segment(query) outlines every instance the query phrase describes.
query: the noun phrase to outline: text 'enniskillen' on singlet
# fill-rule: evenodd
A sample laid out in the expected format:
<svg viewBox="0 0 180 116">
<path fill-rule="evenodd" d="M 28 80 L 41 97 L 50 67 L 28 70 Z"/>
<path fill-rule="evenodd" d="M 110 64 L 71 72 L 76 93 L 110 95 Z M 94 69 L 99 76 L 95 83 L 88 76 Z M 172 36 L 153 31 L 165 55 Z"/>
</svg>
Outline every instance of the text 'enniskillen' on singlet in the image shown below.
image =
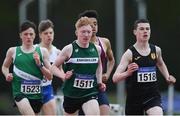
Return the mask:
<svg viewBox="0 0 180 116">
<path fill-rule="evenodd" d="M 73 51 L 71 56 L 68 61 L 66 61 L 64 69 L 66 71 L 64 72 L 69 71 L 73 69 L 73 74 L 71 78 L 65 81 L 63 88 L 65 96 L 78 98 L 96 94 L 97 92 L 97 83 L 96 74 L 96 70 L 98 66 L 98 62 L 99 58 L 97 50 L 94 44 L 92 43 L 90 43 L 88 48 L 82 48 L 78 46 L 76 42 L 71 43 L 73 47 Z"/>
</svg>

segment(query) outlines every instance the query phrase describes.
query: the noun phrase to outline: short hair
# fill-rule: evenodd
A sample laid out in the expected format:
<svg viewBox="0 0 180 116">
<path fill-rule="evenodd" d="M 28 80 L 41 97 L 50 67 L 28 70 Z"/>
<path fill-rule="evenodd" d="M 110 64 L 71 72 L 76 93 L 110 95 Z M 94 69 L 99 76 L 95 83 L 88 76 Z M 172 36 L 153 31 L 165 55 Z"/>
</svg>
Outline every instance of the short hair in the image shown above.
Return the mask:
<svg viewBox="0 0 180 116">
<path fill-rule="evenodd" d="M 90 25 L 92 26 L 92 21 L 87 17 L 80 17 L 82 18 L 78 19 L 75 25 L 76 29 L 77 29 L 83 26 Z"/>
<path fill-rule="evenodd" d="M 51 27 L 52 28 L 54 29 L 54 25 L 52 21 L 48 19 L 46 20 L 42 20 L 39 24 L 38 29 L 39 33 L 40 33 Z"/>
<path fill-rule="evenodd" d="M 149 20 L 147 19 L 139 19 L 134 22 L 134 27 L 133 25 L 134 30 L 136 30 L 139 23 L 149 23 Z"/>
<path fill-rule="evenodd" d="M 85 10 L 85 11 L 79 14 L 78 18 L 85 17 L 85 16 L 89 18 L 96 18 L 97 19 L 98 18 L 98 14 L 96 10 Z"/>
<path fill-rule="evenodd" d="M 24 22 L 20 25 L 19 32 L 20 33 L 30 28 L 33 28 L 35 32 L 36 28 L 36 24 L 35 26 L 34 22 L 28 21 L 28 20 Z"/>
</svg>

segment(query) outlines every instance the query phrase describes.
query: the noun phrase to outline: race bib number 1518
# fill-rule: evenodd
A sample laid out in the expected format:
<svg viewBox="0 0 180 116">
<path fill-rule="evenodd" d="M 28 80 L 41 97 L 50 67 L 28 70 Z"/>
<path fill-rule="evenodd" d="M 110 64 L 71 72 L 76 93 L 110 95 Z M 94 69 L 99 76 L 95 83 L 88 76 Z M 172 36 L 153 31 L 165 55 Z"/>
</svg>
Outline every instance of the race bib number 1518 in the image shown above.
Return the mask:
<svg viewBox="0 0 180 116">
<path fill-rule="evenodd" d="M 140 82 L 152 82 L 157 81 L 156 72 L 156 68 L 154 67 L 142 67 L 138 70 L 137 75 L 137 81 Z"/>
</svg>

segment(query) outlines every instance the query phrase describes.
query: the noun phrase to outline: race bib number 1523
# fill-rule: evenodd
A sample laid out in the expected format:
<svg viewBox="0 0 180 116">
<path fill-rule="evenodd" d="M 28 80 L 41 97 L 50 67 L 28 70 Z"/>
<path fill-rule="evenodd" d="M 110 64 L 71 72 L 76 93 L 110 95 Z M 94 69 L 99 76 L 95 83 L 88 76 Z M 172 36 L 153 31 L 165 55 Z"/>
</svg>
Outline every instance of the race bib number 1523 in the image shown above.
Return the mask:
<svg viewBox="0 0 180 116">
<path fill-rule="evenodd" d="M 21 84 L 21 92 L 27 94 L 37 94 L 41 93 L 41 81 L 37 80 L 32 80 L 28 81 L 30 80 L 24 80 L 26 81 L 22 81 Z"/>
</svg>

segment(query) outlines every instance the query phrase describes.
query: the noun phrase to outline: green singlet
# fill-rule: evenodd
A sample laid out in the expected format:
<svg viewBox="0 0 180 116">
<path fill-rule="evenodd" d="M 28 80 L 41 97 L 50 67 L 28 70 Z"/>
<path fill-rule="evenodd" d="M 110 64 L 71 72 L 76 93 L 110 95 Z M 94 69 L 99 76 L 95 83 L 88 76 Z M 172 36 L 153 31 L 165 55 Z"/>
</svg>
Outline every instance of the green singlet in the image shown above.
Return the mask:
<svg viewBox="0 0 180 116">
<path fill-rule="evenodd" d="M 98 62 L 99 58 L 98 52 L 94 44 L 93 43 L 89 43 L 89 47 L 87 48 L 83 48 L 79 47 L 77 43 L 75 41 L 72 43 L 73 49 L 73 51 L 71 57 L 65 62 L 64 69 L 65 72 L 73 69 L 73 73 L 72 77 L 64 82 L 63 89 L 64 96 L 70 97 L 73 98 L 81 98 L 90 96 L 95 95 L 98 93 L 97 85 L 96 70 L 98 66 Z"/>
</svg>

